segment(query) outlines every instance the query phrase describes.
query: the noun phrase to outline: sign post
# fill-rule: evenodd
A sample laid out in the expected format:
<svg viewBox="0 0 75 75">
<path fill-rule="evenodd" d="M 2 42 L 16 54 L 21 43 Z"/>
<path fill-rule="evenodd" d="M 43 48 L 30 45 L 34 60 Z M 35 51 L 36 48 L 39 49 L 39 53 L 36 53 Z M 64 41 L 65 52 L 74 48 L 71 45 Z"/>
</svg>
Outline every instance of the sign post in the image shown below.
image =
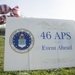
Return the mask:
<svg viewBox="0 0 75 75">
<path fill-rule="evenodd" d="M 47 69 L 68 67 L 75 67 L 75 45 L 74 47 L 75 43 L 75 38 L 74 21 L 70 20 L 62 20 L 50 19 L 46 19 L 30 18 L 7 18 L 6 27 L 5 45 L 5 52 L 4 65 L 4 69 L 5 71 L 20 70 L 36 70 Z"/>
</svg>

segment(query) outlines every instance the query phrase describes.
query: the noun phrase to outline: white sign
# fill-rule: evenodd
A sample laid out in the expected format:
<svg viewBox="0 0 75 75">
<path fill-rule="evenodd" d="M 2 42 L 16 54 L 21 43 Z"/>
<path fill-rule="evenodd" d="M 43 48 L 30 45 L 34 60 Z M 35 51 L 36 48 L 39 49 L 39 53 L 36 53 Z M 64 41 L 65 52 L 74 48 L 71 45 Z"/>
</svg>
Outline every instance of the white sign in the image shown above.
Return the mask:
<svg viewBox="0 0 75 75">
<path fill-rule="evenodd" d="M 5 71 L 20 70 L 32 70 L 49 69 L 53 68 L 70 67 L 75 67 L 75 34 L 74 25 L 75 27 L 74 21 L 70 20 L 64 20 L 48 19 L 43 19 L 27 18 L 7 18 L 6 25 L 6 30 L 5 45 L 4 68 Z"/>
</svg>

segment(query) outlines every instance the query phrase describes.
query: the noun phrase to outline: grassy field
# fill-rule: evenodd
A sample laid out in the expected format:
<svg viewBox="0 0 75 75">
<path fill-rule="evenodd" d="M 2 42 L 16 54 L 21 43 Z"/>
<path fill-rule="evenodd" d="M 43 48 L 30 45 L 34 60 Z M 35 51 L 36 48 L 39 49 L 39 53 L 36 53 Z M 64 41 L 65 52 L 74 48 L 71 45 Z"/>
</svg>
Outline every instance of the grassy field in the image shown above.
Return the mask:
<svg viewBox="0 0 75 75">
<path fill-rule="evenodd" d="M 0 37 L 0 75 L 75 75 L 75 68 L 70 68 L 62 69 L 64 68 L 58 69 L 47 70 L 43 70 L 29 71 L 14 71 L 4 72 L 4 66 L 3 68 L 4 62 L 4 38 L 2 37 Z"/>
</svg>

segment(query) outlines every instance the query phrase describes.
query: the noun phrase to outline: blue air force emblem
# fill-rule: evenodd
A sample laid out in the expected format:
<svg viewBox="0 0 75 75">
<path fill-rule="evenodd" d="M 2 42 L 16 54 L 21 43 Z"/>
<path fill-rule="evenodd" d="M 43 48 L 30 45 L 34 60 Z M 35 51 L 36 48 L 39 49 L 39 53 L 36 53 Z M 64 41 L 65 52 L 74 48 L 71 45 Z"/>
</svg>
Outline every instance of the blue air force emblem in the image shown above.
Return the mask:
<svg viewBox="0 0 75 75">
<path fill-rule="evenodd" d="M 21 53 L 25 53 L 31 50 L 34 44 L 34 38 L 32 34 L 29 30 L 23 29 L 19 29 L 15 31 L 11 34 L 10 38 L 9 42 L 10 40 L 10 44 L 11 48 L 17 52 Z"/>
</svg>

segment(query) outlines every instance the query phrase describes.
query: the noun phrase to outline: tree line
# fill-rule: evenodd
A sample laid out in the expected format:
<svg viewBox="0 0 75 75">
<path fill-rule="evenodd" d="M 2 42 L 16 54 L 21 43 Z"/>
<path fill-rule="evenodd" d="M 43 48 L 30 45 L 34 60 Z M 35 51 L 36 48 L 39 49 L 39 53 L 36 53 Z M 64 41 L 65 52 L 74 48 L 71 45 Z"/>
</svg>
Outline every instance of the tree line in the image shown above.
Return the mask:
<svg viewBox="0 0 75 75">
<path fill-rule="evenodd" d="M 0 35 L 5 35 L 5 28 L 0 28 Z"/>
</svg>

